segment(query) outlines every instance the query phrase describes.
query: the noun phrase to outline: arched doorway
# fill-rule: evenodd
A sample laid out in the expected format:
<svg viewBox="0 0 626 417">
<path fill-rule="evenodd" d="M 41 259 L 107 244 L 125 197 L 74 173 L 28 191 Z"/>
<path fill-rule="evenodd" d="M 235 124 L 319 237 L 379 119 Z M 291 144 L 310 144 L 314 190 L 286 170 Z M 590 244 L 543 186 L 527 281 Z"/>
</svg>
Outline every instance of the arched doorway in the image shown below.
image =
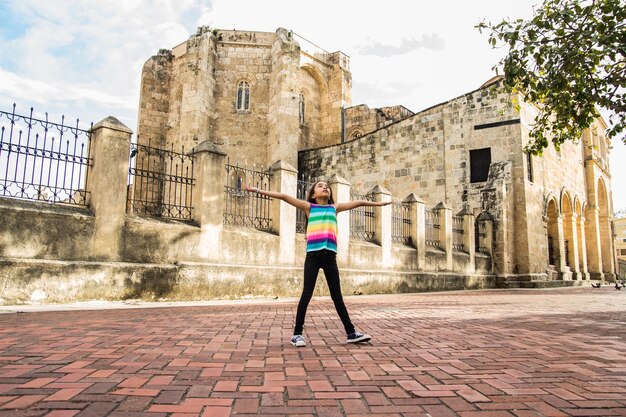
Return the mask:
<svg viewBox="0 0 626 417">
<path fill-rule="evenodd" d="M 575 272 L 579 271 L 578 258 L 578 243 L 577 245 L 578 237 L 576 231 L 575 215 L 571 198 L 568 192 L 563 192 L 561 205 L 562 209 L 564 248 L 564 260 L 565 264 L 571 271 Z"/>
<path fill-rule="evenodd" d="M 550 275 L 548 279 L 556 279 L 558 275 L 560 260 L 558 220 L 559 216 L 558 206 L 556 200 L 553 198 L 548 202 L 546 210 L 547 228 L 548 270 Z"/>
<path fill-rule="evenodd" d="M 576 228 L 578 247 L 579 262 L 580 268 L 581 279 L 587 279 L 589 278 L 587 262 L 587 255 L 585 237 L 584 223 L 583 208 L 579 199 L 577 198 L 574 205 L 574 209 L 576 217 Z"/>
</svg>

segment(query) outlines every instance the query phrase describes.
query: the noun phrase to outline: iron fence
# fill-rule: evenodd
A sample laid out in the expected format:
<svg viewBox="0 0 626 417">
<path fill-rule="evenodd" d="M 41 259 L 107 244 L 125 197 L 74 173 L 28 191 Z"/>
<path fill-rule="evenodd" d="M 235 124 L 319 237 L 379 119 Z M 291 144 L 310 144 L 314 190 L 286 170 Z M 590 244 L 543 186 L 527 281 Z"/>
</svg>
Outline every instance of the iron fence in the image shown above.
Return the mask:
<svg viewBox="0 0 626 417">
<path fill-rule="evenodd" d="M 452 221 L 452 233 L 453 231 L 452 247 L 454 251 L 463 252 L 465 251 L 464 240 L 464 218 L 461 216 L 453 216 Z"/>
<path fill-rule="evenodd" d="M 86 186 L 89 166 L 93 165 L 90 156 L 91 133 L 92 123 L 87 131 L 79 127 L 79 119 L 71 126 L 65 125 L 65 116 L 61 116 L 61 123 L 50 122 L 46 112 L 44 120 L 33 118 L 33 107 L 28 116 L 17 114 L 15 103 L 11 112 L 0 111 L 0 196 L 11 198 L 33 200 L 81 206 L 86 206 L 88 202 Z"/>
<path fill-rule="evenodd" d="M 475 222 L 475 251 L 477 252 L 484 253 L 488 254 L 490 252 L 486 246 L 486 225 L 484 221 L 479 220 Z"/>
<path fill-rule="evenodd" d="M 372 241 L 374 237 L 374 207 L 370 206 L 362 206 L 351 210 L 350 216 L 350 232 L 352 238 L 368 241 Z M 356 200 L 362 200 L 373 201 L 373 197 L 371 195 L 361 194 L 351 190 L 350 197 L 351 201 Z"/>
<path fill-rule="evenodd" d="M 317 180 L 309 178 L 305 180 L 302 175 L 297 181 L 297 193 L 296 197 L 302 200 L 306 200 L 308 191 L 314 184 Z M 307 219 L 305 213 L 301 210 L 297 210 L 296 215 L 296 233 L 306 233 L 307 223 Z"/>
<path fill-rule="evenodd" d="M 410 205 L 398 202 L 392 202 L 392 241 L 395 242 L 407 245 L 411 245 L 411 239 L 410 234 L 411 230 Z"/>
<path fill-rule="evenodd" d="M 270 211 L 271 198 L 254 192 L 247 192 L 242 188 L 245 183 L 263 190 L 270 190 L 270 176 L 269 172 L 250 169 L 236 165 L 230 165 L 229 160 L 225 166 L 227 177 L 227 182 L 225 186 L 225 201 L 224 224 L 229 225 L 255 228 L 261 230 L 270 230 L 272 223 Z"/>
<path fill-rule="evenodd" d="M 440 228 L 439 218 L 439 214 L 437 211 L 427 208 L 425 210 L 425 222 L 426 220 L 425 241 L 426 245 L 431 247 L 440 248 L 439 232 Z"/>
<path fill-rule="evenodd" d="M 153 147 L 149 145 L 131 144 L 129 163 L 129 183 L 127 197 L 127 212 L 141 213 L 153 216 L 185 220 L 192 220 L 192 202 L 195 180 L 193 176 L 195 155 L 191 154 L 185 154 L 183 147 L 181 152 L 175 152 L 172 145 L 169 150 Z"/>
</svg>

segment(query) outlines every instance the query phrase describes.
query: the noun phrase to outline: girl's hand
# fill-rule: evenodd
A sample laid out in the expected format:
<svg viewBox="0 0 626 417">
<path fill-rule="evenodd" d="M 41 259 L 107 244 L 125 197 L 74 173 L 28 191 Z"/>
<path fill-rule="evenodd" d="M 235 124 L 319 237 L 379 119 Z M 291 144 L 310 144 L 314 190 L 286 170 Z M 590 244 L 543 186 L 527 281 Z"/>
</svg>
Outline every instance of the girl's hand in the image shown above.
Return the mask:
<svg viewBox="0 0 626 417">
<path fill-rule="evenodd" d="M 243 186 L 244 190 L 248 191 L 249 192 L 258 192 L 258 188 L 256 187 L 251 187 L 247 184 L 244 184 Z"/>
<path fill-rule="evenodd" d="M 393 203 L 391 202 L 393 201 L 387 201 L 383 202 L 379 202 L 380 207 L 381 206 L 385 206 Z"/>
</svg>

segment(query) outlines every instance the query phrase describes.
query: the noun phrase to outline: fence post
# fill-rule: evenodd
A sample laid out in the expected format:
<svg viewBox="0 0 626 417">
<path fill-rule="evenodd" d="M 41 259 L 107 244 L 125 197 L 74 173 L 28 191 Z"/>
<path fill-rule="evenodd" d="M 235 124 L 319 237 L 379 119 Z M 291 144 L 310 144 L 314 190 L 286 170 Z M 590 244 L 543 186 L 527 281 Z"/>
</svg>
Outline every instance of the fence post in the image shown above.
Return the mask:
<svg viewBox="0 0 626 417">
<path fill-rule="evenodd" d="M 337 238 L 338 252 L 337 257 L 338 261 L 347 262 L 349 253 L 350 231 L 350 210 L 338 214 L 338 234 Z M 350 201 L 350 192 L 351 184 L 345 179 L 335 174 L 327 181 L 332 191 L 335 203 L 346 203 Z"/>
<path fill-rule="evenodd" d="M 439 223 L 440 224 L 439 235 L 440 247 L 446 252 L 446 270 L 452 270 L 453 264 L 452 258 L 453 250 L 452 244 L 453 240 L 453 230 L 452 209 L 443 202 L 442 201 L 433 208 L 438 211 Z"/>
<path fill-rule="evenodd" d="M 475 225 L 473 213 L 465 206 L 457 215 L 463 217 L 463 245 L 469 256 L 468 272 L 472 273 L 475 272 L 476 267 L 475 258 L 475 254 L 476 250 L 475 245 Z"/>
<path fill-rule="evenodd" d="M 226 183 L 226 172 L 225 168 L 226 154 L 210 141 L 206 140 L 202 142 L 191 151 L 195 155 L 194 168 L 194 178 L 196 182 L 194 187 L 192 205 L 192 218 L 199 224 L 201 229 L 199 249 L 200 256 L 207 259 L 218 259 L 220 255 L 221 243 L 221 233 L 223 228 L 224 210 L 224 187 Z"/>
<path fill-rule="evenodd" d="M 95 217 L 94 228 L 94 237 L 92 255 L 93 259 L 112 260 L 120 260 L 120 253 L 122 237 L 122 230 L 125 220 L 130 147 L 132 131 L 116 118 L 109 116 L 96 124 L 91 130 L 91 140 L 93 164 L 89 171 L 87 187 L 89 191 L 89 205 Z"/>
<path fill-rule="evenodd" d="M 490 257 L 490 270 L 492 271 L 494 267 L 494 261 L 493 256 L 495 248 L 494 247 L 493 234 L 494 230 L 493 221 L 493 217 L 487 212 L 483 211 L 478 217 L 476 221 L 479 222 L 483 222 L 485 225 L 485 229 L 484 246 Z"/>
<path fill-rule="evenodd" d="M 374 207 L 375 226 L 374 231 L 374 241 L 381 246 L 381 265 L 386 266 L 391 264 L 392 234 L 392 208 L 391 204 L 386 206 L 378 207 Z M 377 185 L 372 188 L 368 194 L 372 194 L 375 202 L 392 202 L 391 193 L 379 185 Z"/>
<path fill-rule="evenodd" d="M 417 266 L 418 270 L 425 270 L 425 248 L 426 250 L 425 239 L 426 226 L 425 217 L 425 202 L 422 200 L 413 193 L 411 193 L 402 201 L 410 205 L 410 210 L 411 230 L 410 234 L 412 245 L 417 249 Z"/>
<path fill-rule="evenodd" d="M 293 264 L 295 261 L 296 217 L 296 208 L 281 200 L 276 198 L 272 200 L 272 228 L 279 236 L 279 259 L 280 263 Z M 297 170 L 287 162 L 280 160 L 273 164 L 270 168 L 272 175 L 271 190 L 296 197 L 297 191 Z"/>
</svg>

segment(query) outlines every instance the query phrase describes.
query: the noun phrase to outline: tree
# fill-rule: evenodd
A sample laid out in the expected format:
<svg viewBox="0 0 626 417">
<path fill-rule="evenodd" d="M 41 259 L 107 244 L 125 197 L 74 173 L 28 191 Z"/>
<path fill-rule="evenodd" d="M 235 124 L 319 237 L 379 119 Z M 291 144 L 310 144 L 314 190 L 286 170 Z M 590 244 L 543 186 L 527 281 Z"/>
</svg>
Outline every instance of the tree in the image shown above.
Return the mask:
<svg viewBox="0 0 626 417">
<path fill-rule="evenodd" d="M 610 126 L 606 133 L 608 138 L 619 137 L 626 127 L 626 0 L 545 0 L 542 5 L 534 8 L 534 17 L 530 20 L 504 20 L 496 24 L 481 22 L 476 26 L 480 32 L 489 29 L 489 41 L 493 47 L 509 46 L 509 54 L 498 63 L 504 70 L 504 85 L 509 91 L 522 93 L 525 101 L 536 105 L 539 110 L 536 122 L 530 134 L 531 140 L 526 149 L 534 154 L 541 154 L 551 141 L 557 149 L 568 140 L 578 141 L 584 129 L 588 128 L 599 115 L 598 107 L 608 110 Z M 626 144 L 626 136 L 621 138 Z"/>
</svg>

